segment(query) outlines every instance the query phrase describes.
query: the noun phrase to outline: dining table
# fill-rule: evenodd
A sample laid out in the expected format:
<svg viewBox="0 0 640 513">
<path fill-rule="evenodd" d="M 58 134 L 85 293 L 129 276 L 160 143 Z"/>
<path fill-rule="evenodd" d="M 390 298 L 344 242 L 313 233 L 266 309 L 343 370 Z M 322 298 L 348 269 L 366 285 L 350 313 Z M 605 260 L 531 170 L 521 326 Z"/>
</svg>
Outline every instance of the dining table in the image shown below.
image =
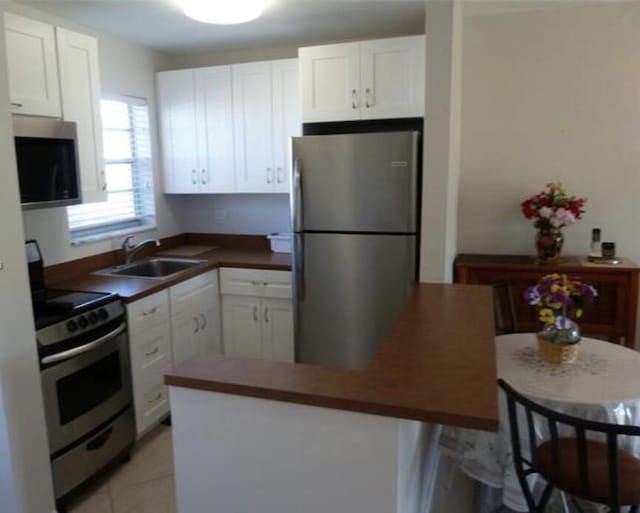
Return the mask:
<svg viewBox="0 0 640 513">
<path fill-rule="evenodd" d="M 496 337 L 497 375 L 522 394 L 539 403 L 560 412 L 585 419 L 618 424 L 640 425 L 640 352 L 609 342 L 585 337 L 581 338 L 578 358 L 574 363 L 552 364 L 542 360 L 538 352 L 536 333 L 518 333 Z M 511 442 L 505 397 L 500 391 L 499 404 L 499 429 L 497 433 L 484 432 L 467 429 L 444 428 L 440 442 L 441 449 L 455 459 L 459 469 L 471 478 L 502 493 L 499 502 L 513 511 L 528 511 L 513 465 Z M 640 443 L 635 439 L 628 439 L 623 449 L 640 456 Z M 541 423 L 535 427 L 537 436 L 542 441 L 548 436 L 545 425 Z M 521 438 L 525 441 L 526 435 L 523 431 Z"/>
</svg>

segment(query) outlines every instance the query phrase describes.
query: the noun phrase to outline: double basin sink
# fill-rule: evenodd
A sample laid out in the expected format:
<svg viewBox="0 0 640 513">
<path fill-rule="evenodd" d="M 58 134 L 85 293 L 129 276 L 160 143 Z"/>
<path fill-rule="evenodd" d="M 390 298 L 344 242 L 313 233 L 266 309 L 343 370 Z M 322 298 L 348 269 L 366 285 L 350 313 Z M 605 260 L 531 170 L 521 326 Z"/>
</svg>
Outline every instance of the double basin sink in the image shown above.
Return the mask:
<svg viewBox="0 0 640 513">
<path fill-rule="evenodd" d="M 161 280 L 168 279 L 193 268 L 206 264 L 207 260 L 199 260 L 172 258 L 161 258 L 150 258 L 119 266 L 112 267 L 95 272 L 95 274 L 113 276 Z"/>
</svg>

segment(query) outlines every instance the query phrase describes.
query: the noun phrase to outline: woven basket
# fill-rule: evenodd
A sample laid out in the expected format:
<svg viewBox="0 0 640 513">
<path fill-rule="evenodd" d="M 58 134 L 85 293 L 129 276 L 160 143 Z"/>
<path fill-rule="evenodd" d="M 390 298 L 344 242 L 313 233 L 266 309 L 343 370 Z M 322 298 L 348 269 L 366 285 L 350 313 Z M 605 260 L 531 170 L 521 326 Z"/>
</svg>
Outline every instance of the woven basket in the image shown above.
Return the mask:
<svg viewBox="0 0 640 513">
<path fill-rule="evenodd" d="M 537 338 L 538 342 L 539 354 L 542 360 L 554 364 L 565 364 L 574 363 L 578 356 L 580 348 L 580 342 L 572 344 L 557 344 L 549 341 L 548 339 L 538 336 Z"/>
</svg>

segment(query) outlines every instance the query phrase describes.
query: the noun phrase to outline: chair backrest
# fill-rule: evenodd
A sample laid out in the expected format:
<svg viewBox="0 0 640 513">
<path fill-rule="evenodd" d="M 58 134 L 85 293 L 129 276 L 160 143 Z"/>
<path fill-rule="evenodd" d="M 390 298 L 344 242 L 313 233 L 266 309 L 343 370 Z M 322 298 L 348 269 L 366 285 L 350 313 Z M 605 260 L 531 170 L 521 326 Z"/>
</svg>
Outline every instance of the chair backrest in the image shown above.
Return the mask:
<svg viewBox="0 0 640 513">
<path fill-rule="evenodd" d="M 514 465 L 519 476 L 539 472 L 536 459 L 536 449 L 542 441 L 536 439 L 537 426 L 534 422 L 534 415 L 548 428 L 551 447 L 551 459 L 557 480 L 561 467 L 561 455 L 559 430 L 562 426 L 575 436 L 575 443 L 577 447 L 577 459 L 576 463 L 581 496 L 610 506 L 614 511 L 620 508 L 619 436 L 640 436 L 640 427 L 636 426 L 605 423 L 583 419 L 554 411 L 530 400 L 515 390 L 503 380 L 499 378 L 498 385 L 505 392 L 507 400 L 509 424 L 513 453 Z M 588 440 L 593 439 L 587 435 L 593 432 L 606 440 L 607 448 L 608 489 L 609 493 L 607 497 L 599 496 L 590 485 Z M 526 417 L 525 436 L 528 440 L 530 459 L 524 456 L 520 438 L 521 430 L 518 414 L 518 405 Z"/>
<path fill-rule="evenodd" d="M 501 335 L 513 333 L 517 333 L 518 329 L 513 296 L 514 285 L 507 283 L 493 284 L 494 318 L 496 335 Z"/>
</svg>

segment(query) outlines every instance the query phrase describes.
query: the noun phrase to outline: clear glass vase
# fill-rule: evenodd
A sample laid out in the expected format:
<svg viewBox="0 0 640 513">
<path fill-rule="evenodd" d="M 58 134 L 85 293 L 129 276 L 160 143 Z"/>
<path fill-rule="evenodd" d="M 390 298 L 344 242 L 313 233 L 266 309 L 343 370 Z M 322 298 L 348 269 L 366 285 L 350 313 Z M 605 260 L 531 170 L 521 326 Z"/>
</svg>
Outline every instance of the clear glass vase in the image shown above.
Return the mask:
<svg viewBox="0 0 640 513">
<path fill-rule="evenodd" d="M 564 240 L 563 232 L 559 229 L 554 229 L 548 228 L 546 229 L 541 229 L 537 232 L 535 241 L 538 258 L 539 261 L 543 263 L 556 261 L 560 256 Z"/>
</svg>

